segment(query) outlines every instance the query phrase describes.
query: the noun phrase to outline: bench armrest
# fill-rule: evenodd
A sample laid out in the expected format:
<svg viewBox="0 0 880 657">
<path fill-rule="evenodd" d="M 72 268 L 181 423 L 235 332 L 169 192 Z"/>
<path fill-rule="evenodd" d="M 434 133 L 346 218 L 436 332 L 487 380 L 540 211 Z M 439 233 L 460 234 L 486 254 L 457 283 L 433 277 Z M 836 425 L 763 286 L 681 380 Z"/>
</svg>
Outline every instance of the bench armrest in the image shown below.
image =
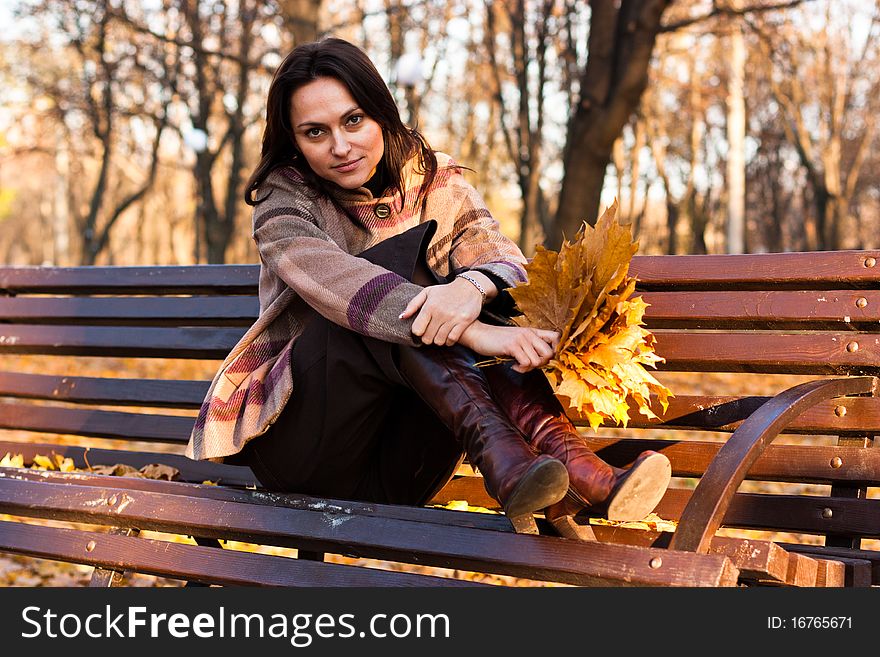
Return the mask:
<svg viewBox="0 0 880 657">
<path fill-rule="evenodd" d="M 798 416 L 817 403 L 843 396 L 876 393 L 877 381 L 876 377 L 849 377 L 845 378 L 812 381 L 792 387 L 767 401 L 742 423 L 722 447 L 706 469 L 683 512 L 669 547 L 671 549 L 708 553 L 713 536 L 720 526 L 734 496 L 750 468 L 771 442 Z"/>
</svg>

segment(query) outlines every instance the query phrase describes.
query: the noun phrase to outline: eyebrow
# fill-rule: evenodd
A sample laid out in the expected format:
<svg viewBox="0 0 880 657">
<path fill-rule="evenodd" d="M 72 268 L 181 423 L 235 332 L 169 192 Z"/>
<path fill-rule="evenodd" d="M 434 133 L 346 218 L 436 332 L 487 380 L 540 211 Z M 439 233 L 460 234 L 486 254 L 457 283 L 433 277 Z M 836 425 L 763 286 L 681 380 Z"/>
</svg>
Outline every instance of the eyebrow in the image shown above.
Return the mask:
<svg viewBox="0 0 880 657">
<path fill-rule="evenodd" d="M 295 128 L 296 129 L 304 127 L 319 126 L 323 126 L 324 124 L 320 122 L 314 121 L 307 121 L 296 125 Z M 341 116 L 342 119 L 346 119 L 348 117 L 352 114 L 360 110 L 360 106 L 355 106 L 345 111 Z"/>
</svg>

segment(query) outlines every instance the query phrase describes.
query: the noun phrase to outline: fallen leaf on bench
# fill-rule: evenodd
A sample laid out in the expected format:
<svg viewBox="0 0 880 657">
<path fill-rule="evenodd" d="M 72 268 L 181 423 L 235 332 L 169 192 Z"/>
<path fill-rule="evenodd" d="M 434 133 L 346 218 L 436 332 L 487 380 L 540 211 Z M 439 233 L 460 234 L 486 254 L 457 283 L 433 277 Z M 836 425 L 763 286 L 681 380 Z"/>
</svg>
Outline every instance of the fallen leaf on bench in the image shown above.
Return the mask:
<svg viewBox="0 0 880 657">
<path fill-rule="evenodd" d="M 33 464 L 37 466 L 42 469 L 51 470 L 55 470 L 55 462 L 48 457 L 38 454 L 33 457 Z"/>
<path fill-rule="evenodd" d="M 40 454 L 36 454 L 33 458 L 31 469 L 42 470 L 56 470 L 64 472 L 71 472 L 76 470 L 73 459 L 53 452 L 51 457 Z"/>
<path fill-rule="evenodd" d="M 58 470 L 62 472 L 72 472 L 76 470 L 75 464 L 72 458 L 68 457 L 64 457 L 56 453 L 52 453 L 55 459 L 55 465 Z"/>
<path fill-rule="evenodd" d="M 434 505 L 435 508 L 439 508 L 458 511 L 465 511 L 494 514 L 497 514 L 498 512 L 479 506 L 470 506 L 467 501 L 461 500 L 452 500 L 444 505 Z"/>
<path fill-rule="evenodd" d="M 643 328 L 643 316 L 647 305 L 641 297 L 629 298 L 635 289 L 636 279 L 628 276 L 630 262 L 639 245 L 633 241 L 630 227 L 617 223 L 618 205 L 616 199 L 592 227 L 585 223 L 572 242 L 564 241 L 558 253 L 538 246 L 534 257 L 526 267 L 529 281 L 511 289 L 510 293 L 522 315 L 512 318 L 517 325 L 553 330 L 560 332 L 560 340 L 554 357 L 543 370 L 554 391 L 585 417 L 594 431 L 607 419 L 625 427 L 629 421 L 630 399 L 646 417 L 657 417 L 650 407 L 651 394 L 655 394 L 665 412 L 672 393 L 645 369 L 663 361 L 654 351 L 655 339 L 651 332 Z"/>
<path fill-rule="evenodd" d="M 131 466 L 123 464 L 115 464 L 113 465 L 102 465 L 92 466 L 90 472 L 97 474 L 111 476 L 137 476 L 140 474 L 138 470 Z"/>
<path fill-rule="evenodd" d="M 612 526 L 630 529 L 636 529 L 658 531 L 675 532 L 677 526 L 676 522 L 664 519 L 654 513 L 651 513 L 640 521 L 614 521 L 603 518 L 593 517 L 589 518 L 590 524 Z"/>
<path fill-rule="evenodd" d="M 24 468 L 24 459 L 22 454 L 13 455 L 7 452 L 4 457 L 0 461 L 0 467 L 9 467 Z"/>
<path fill-rule="evenodd" d="M 150 464 L 138 469 L 126 464 L 116 464 L 112 465 L 103 465 L 93 466 L 90 471 L 91 473 L 112 476 L 123 476 L 173 481 L 179 477 L 179 470 L 169 466 L 158 464 Z"/>
<path fill-rule="evenodd" d="M 159 464 L 150 464 L 140 468 L 140 473 L 145 477 L 151 479 L 172 481 L 179 477 L 179 470 L 170 466 Z"/>
</svg>

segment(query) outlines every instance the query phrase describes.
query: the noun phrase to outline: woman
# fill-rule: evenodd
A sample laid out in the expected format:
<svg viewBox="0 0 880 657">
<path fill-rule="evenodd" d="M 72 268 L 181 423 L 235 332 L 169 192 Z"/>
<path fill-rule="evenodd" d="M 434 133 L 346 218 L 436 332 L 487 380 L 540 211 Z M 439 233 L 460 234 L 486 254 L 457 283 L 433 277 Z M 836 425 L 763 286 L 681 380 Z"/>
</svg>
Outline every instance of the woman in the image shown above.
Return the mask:
<svg viewBox="0 0 880 657">
<path fill-rule="evenodd" d="M 550 360 L 558 339 L 556 332 L 500 325 L 480 319 L 512 312 L 513 303 L 505 289 L 525 279 L 524 254 L 503 235 L 481 199 L 448 156 L 432 151 L 420 133 L 403 125 L 392 96 L 370 59 L 347 41 L 332 38 L 296 47 L 278 68 L 269 91 L 261 160 L 246 186 L 246 201 L 254 207 L 254 237 L 261 257 L 260 316 L 223 363 L 203 405 L 187 450 L 188 456 L 249 465 L 267 489 L 389 503 L 424 504 L 449 480 L 465 453 L 518 531 L 537 531 L 532 514 L 542 509 L 562 534 L 577 536 L 571 517 L 586 506 L 607 507 L 610 518 L 641 518 L 653 509 L 669 482 L 669 463 L 662 455 L 646 451 L 628 471 L 613 468 L 592 454 L 569 421 L 538 369 Z M 508 357 L 512 365 L 477 368 L 474 363 L 488 356 Z"/>
</svg>

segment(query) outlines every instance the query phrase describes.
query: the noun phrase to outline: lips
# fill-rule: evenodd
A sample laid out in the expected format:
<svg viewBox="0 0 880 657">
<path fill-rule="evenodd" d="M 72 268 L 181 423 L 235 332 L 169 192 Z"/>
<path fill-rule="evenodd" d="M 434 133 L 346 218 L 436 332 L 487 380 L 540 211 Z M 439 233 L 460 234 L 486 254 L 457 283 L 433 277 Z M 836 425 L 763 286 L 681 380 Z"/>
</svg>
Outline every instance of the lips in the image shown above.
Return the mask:
<svg viewBox="0 0 880 657">
<path fill-rule="evenodd" d="M 345 173 L 350 172 L 357 168 L 363 158 L 358 158 L 358 159 L 351 161 L 338 165 L 332 167 L 335 171 Z"/>
</svg>

